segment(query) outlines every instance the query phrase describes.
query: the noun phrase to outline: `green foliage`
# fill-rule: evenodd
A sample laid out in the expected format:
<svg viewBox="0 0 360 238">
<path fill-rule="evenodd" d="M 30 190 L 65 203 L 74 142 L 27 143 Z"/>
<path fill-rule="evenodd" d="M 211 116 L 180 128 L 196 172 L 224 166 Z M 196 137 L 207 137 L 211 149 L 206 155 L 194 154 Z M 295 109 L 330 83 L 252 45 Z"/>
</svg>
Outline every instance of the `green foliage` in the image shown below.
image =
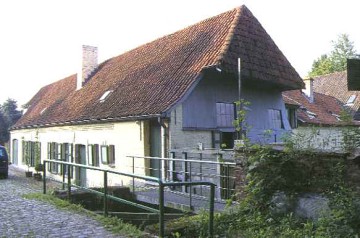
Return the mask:
<svg viewBox="0 0 360 238">
<path fill-rule="evenodd" d="M 246 122 L 246 118 L 247 114 L 246 107 L 250 105 L 251 104 L 250 102 L 243 99 L 240 100 L 236 102 L 235 103 L 238 109 L 237 112 L 237 116 L 233 123 L 237 132 L 240 133 L 240 138 L 243 138 L 243 136 L 250 128 L 248 124 Z"/>
<path fill-rule="evenodd" d="M 360 147 L 360 127 L 348 126 L 342 128 L 343 141 L 342 145 L 345 152 L 350 152 L 348 153 L 355 152 L 353 151 Z"/>
<path fill-rule="evenodd" d="M 229 209 L 215 215 L 214 220 L 214 230 L 216 237 L 300 237 L 356 237 L 360 232 L 360 201 L 348 187 L 344 180 L 345 168 L 345 160 L 341 158 L 330 158 L 310 150 L 297 150 L 294 145 L 294 141 L 289 140 L 286 149 L 282 151 L 276 151 L 269 147 L 257 145 L 252 146 L 246 150 L 248 158 L 246 162 L 247 176 L 246 196 L 237 207 Z M 279 191 L 284 192 L 289 199 L 293 200 L 300 194 L 313 192 L 325 195 L 330 201 L 330 213 L 317 220 L 306 220 L 298 217 L 289 211 L 282 213 L 274 213 L 272 209 L 272 197 Z M 179 229 L 173 232 L 173 237 L 207 237 L 208 213 L 202 213 L 196 216 L 188 217 L 173 221 Z"/>
<path fill-rule="evenodd" d="M 346 70 L 346 59 L 352 57 L 356 55 L 356 51 L 354 49 L 354 43 L 349 40 L 349 36 L 346 34 L 339 34 L 337 41 L 332 41 L 333 49 L 329 55 L 327 54 L 321 55 L 318 59 L 314 60 L 311 71 L 309 72 L 309 76 L 312 77 Z"/>
<path fill-rule="evenodd" d="M 8 100 L 3 103 L 0 107 L 0 143 L 3 144 L 9 140 L 9 128 L 15 124 L 18 119 L 22 116 L 22 112 L 18 110 L 17 109 L 17 102 L 14 100 L 9 98 Z"/>
</svg>

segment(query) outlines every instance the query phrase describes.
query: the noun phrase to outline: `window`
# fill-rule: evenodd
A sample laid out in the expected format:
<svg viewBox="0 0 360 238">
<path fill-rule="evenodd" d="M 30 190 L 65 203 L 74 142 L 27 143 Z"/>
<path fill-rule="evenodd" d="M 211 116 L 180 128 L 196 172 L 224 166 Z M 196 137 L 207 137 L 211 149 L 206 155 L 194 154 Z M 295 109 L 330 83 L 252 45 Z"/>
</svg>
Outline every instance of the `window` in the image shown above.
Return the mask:
<svg viewBox="0 0 360 238">
<path fill-rule="evenodd" d="M 346 105 L 353 105 L 355 101 L 356 97 L 356 95 L 351 95 L 346 103 Z"/>
<path fill-rule="evenodd" d="M 306 112 L 307 116 L 311 119 L 313 119 L 317 117 L 317 114 L 308 110 L 306 110 Z"/>
<path fill-rule="evenodd" d="M 41 161 L 41 146 L 40 142 L 24 141 L 23 142 L 23 155 L 22 160 L 23 164 L 25 164 L 31 167 L 34 167 L 36 163 L 40 163 Z"/>
<path fill-rule="evenodd" d="M 216 103 L 216 111 L 217 127 L 219 128 L 230 127 L 234 127 L 233 123 L 235 118 L 235 104 L 233 103 Z"/>
<path fill-rule="evenodd" d="M 99 146 L 96 144 L 92 145 L 88 145 L 88 164 L 91 166 L 99 166 Z"/>
<path fill-rule="evenodd" d="M 101 159 L 103 164 L 114 165 L 115 163 L 115 149 L 114 145 L 110 145 L 108 146 L 102 146 L 101 149 Z"/>
<path fill-rule="evenodd" d="M 107 91 L 103 94 L 99 100 L 100 102 L 104 102 L 107 98 L 112 92 L 112 90 L 109 90 Z"/>
<path fill-rule="evenodd" d="M 297 121 L 296 108 L 288 108 L 286 109 L 287 111 L 287 116 L 289 123 L 292 129 L 297 128 Z"/>
<path fill-rule="evenodd" d="M 276 109 L 268 109 L 268 114 L 270 125 L 270 129 L 279 129 L 284 128 L 282 120 L 281 111 Z"/>
<path fill-rule="evenodd" d="M 60 160 L 61 160 L 61 144 L 56 143 L 54 142 L 50 142 L 52 143 L 48 143 L 48 156 L 49 160 L 55 160 L 53 161 Z M 60 164 L 52 163 L 50 162 L 48 166 L 48 170 L 50 173 L 57 174 L 61 172 L 61 166 Z"/>
<path fill-rule="evenodd" d="M 73 145 L 68 143 L 64 143 L 62 146 L 62 150 L 63 150 L 62 154 L 63 156 L 62 160 L 68 162 L 72 163 L 74 162 L 73 155 Z M 68 173 L 68 169 L 67 165 L 65 166 L 64 167 L 65 171 L 64 172 L 67 177 Z M 70 170 L 70 176 L 72 179 L 73 175 L 73 167 L 71 167 Z"/>
</svg>

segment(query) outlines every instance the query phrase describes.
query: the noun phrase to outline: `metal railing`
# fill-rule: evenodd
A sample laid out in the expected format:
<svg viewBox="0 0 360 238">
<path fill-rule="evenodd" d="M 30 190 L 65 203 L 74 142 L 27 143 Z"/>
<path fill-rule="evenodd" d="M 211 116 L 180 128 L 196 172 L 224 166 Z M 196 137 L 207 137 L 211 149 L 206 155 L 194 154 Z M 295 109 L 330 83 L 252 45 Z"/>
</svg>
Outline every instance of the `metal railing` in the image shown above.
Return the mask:
<svg viewBox="0 0 360 238">
<path fill-rule="evenodd" d="M 71 198 L 71 188 L 73 187 L 80 188 L 103 197 L 104 201 L 104 216 L 108 216 L 108 200 L 112 200 L 117 202 L 122 203 L 146 210 L 159 215 L 159 236 L 164 238 L 165 228 L 165 221 L 164 217 L 165 212 L 164 199 L 164 188 L 171 186 L 193 186 L 197 185 L 204 186 L 210 186 L 209 217 L 209 224 L 208 231 L 210 237 L 213 237 L 214 204 L 215 190 L 215 186 L 213 183 L 204 181 L 192 182 L 164 182 L 162 179 L 153 177 L 133 174 L 111 170 L 95 167 L 72 163 L 59 161 L 49 160 L 45 159 L 43 168 L 43 193 L 46 194 L 47 187 L 46 182 L 47 167 L 46 165 L 47 163 L 52 164 L 61 164 L 63 167 L 63 181 L 60 182 L 67 185 L 67 194 L 69 201 Z M 159 188 L 159 208 L 155 209 L 144 205 L 133 202 L 108 194 L 108 174 L 114 174 L 133 178 L 134 179 L 141 179 L 147 181 L 152 182 L 157 184 Z M 99 171 L 103 172 L 103 178 L 104 192 L 102 192 L 89 188 L 79 186 L 72 183 L 71 172 L 73 168 L 83 168 L 83 169 Z M 67 171 L 67 183 L 65 180 L 66 175 L 65 171 Z"/>
<path fill-rule="evenodd" d="M 235 174 L 236 162 L 217 161 L 223 156 L 219 153 L 209 154 L 201 154 L 204 152 L 193 153 L 183 152 L 181 153 L 182 159 L 175 158 L 175 153 L 171 151 L 172 158 L 151 157 L 143 156 L 126 156 L 132 160 L 131 165 L 133 173 L 137 170 L 142 171 L 152 171 L 156 173 L 159 179 L 173 182 L 177 181 L 181 182 L 204 181 L 215 183 L 217 185 L 215 197 L 220 200 L 233 198 L 232 197 L 235 193 Z M 151 161 L 157 164 L 156 168 L 142 167 L 137 165 L 136 161 L 141 159 Z M 190 195 L 190 198 L 194 192 L 191 186 L 184 186 L 182 192 Z M 199 187 L 196 195 L 203 196 L 208 195 L 208 191 L 204 191 L 203 187 Z M 212 160 L 211 160 L 205 155 L 218 156 Z M 134 178 L 133 181 L 132 186 L 133 192 L 136 186 Z"/>
</svg>

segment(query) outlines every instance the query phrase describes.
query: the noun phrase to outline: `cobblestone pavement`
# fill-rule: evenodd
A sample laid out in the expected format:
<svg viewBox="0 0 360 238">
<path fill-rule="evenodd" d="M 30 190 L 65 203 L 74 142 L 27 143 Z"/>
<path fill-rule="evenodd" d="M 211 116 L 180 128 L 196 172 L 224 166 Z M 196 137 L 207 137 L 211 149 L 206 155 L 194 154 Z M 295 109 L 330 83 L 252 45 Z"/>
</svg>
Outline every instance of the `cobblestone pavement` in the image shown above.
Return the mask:
<svg viewBox="0 0 360 238">
<path fill-rule="evenodd" d="M 33 178 L 25 178 L 24 171 L 10 165 L 9 175 L 9 179 L 0 179 L 0 237 L 8 237 L 12 238 L 23 237 L 34 237 L 39 238 L 47 237 L 52 238 L 59 237 L 64 238 L 77 237 L 81 238 L 90 237 L 120 237 L 108 231 L 98 222 L 90 217 L 72 212 L 58 209 L 52 205 L 47 203 L 35 200 L 30 200 L 22 198 L 23 194 L 35 192 L 41 192 L 42 183 L 34 180 Z"/>
</svg>

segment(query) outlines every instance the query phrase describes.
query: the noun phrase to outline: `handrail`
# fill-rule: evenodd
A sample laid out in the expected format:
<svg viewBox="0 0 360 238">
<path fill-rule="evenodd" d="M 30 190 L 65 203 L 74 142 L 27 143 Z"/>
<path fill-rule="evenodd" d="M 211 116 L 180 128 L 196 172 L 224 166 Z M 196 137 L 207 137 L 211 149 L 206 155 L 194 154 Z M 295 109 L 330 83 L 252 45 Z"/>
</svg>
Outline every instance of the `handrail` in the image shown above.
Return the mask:
<svg viewBox="0 0 360 238">
<path fill-rule="evenodd" d="M 140 156 L 125 156 L 128 158 L 146 159 L 162 160 L 175 161 L 184 161 L 184 159 L 167 158 L 165 157 L 158 157 Z M 221 162 L 217 161 L 201 160 L 188 160 L 187 158 L 186 162 L 201 163 L 214 164 L 218 164 L 220 163 L 226 165 L 236 165 L 236 163 L 232 162 L 225 162 L 227 161 Z"/>
<path fill-rule="evenodd" d="M 184 186 L 201 185 L 210 186 L 210 190 L 209 215 L 209 225 L 208 229 L 210 237 L 213 237 L 214 204 L 215 196 L 215 184 L 206 181 L 184 182 L 164 182 L 161 178 L 157 178 L 153 177 L 134 174 L 122 172 L 90 166 L 79 164 L 55 160 L 44 159 L 43 174 L 44 177 L 43 182 L 43 193 L 46 194 L 46 163 L 53 163 L 58 164 L 67 165 L 67 173 L 68 197 L 70 200 L 71 194 L 71 187 L 76 187 L 84 189 L 95 194 L 104 196 L 104 215 L 107 216 L 108 214 L 107 201 L 109 199 L 119 202 L 134 206 L 159 214 L 159 237 L 164 237 L 165 230 L 164 215 L 165 211 L 164 206 L 164 187 L 171 186 Z M 111 173 L 124 176 L 141 179 L 157 183 L 159 187 L 159 210 L 152 208 L 139 204 L 128 201 L 108 194 L 107 181 L 107 173 Z M 84 187 L 78 186 L 71 183 L 71 167 L 76 167 L 83 168 L 91 170 L 100 171 L 104 172 L 104 193 L 95 190 Z M 63 170 L 63 185 L 65 182 L 65 173 Z"/>
</svg>

